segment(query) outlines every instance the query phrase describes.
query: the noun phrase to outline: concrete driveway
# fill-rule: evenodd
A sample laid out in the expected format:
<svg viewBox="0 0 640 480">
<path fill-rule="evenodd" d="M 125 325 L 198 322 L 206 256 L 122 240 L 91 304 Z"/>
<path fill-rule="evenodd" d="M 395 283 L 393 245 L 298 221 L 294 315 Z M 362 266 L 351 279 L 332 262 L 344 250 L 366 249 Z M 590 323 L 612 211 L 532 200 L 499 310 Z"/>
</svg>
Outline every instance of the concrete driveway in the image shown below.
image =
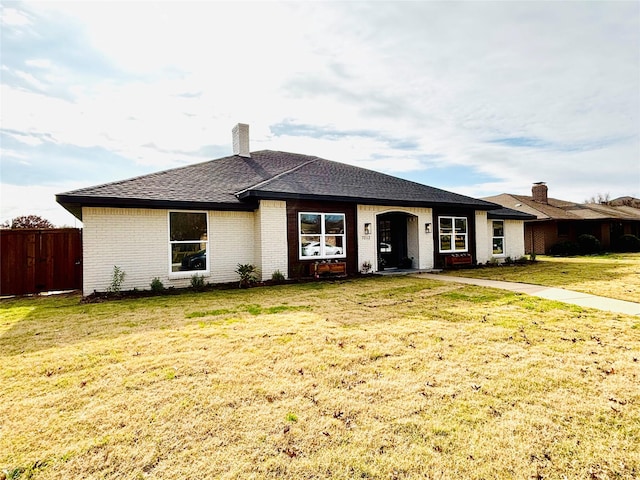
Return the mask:
<svg viewBox="0 0 640 480">
<path fill-rule="evenodd" d="M 420 273 L 415 275 L 416 277 L 448 282 L 452 282 L 496 288 L 531 295 L 550 300 L 555 300 L 584 307 L 593 308 L 618 313 L 633 315 L 640 315 L 640 303 L 626 301 L 597 296 L 565 289 L 521 283 L 489 280 L 451 276 L 443 274 L 433 273 Z"/>
</svg>

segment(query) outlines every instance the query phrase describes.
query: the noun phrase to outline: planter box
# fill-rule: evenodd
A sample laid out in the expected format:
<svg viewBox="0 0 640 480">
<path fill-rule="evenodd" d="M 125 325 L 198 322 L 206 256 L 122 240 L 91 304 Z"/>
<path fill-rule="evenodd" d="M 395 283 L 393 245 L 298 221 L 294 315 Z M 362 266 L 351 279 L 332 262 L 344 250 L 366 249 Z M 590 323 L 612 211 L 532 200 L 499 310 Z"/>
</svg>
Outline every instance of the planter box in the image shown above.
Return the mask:
<svg viewBox="0 0 640 480">
<path fill-rule="evenodd" d="M 317 278 L 321 276 L 326 276 L 330 275 L 335 276 L 347 276 L 346 262 L 336 262 L 334 263 L 315 263 L 311 265 L 311 274 Z"/>
<path fill-rule="evenodd" d="M 472 265 L 473 261 L 471 254 L 453 254 L 445 257 L 445 266 L 455 266 L 468 265 Z"/>
</svg>

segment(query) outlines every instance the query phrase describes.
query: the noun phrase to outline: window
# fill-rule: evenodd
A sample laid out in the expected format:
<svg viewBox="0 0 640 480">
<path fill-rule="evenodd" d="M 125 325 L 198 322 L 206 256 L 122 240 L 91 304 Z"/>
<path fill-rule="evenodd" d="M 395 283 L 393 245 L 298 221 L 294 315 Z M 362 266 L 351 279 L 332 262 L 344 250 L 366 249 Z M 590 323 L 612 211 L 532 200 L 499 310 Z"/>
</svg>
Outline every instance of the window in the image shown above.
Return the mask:
<svg viewBox="0 0 640 480">
<path fill-rule="evenodd" d="M 569 235 L 569 223 L 565 222 L 559 222 L 557 225 L 557 233 L 559 237 L 568 237 Z"/>
<path fill-rule="evenodd" d="M 299 219 L 300 259 L 311 258 L 339 258 L 346 257 L 345 242 L 345 214 L 323 213 L 299 213 Z"/>
<path fill-rule="evenodd" d="M 440 252 L 466 252 L 468 249 L 467 217 L 439 217 L 439 246 Z"/>
<path fill-rule="evenodd" d="M 170 273 L 189 271 L 209 271 L 208 254 L 208 222 L 207 213 L 203 212 L 169 212 Z"/>
<path fill-rule="evenodd" d="M 379 253 L 391 253 L 392 251 L 391 220 L 382 220 L 378 222 Z"/>
<path fill-rule="evenodd" d="M 492 224 L 493 225 L 492 230 L 493 231 L 492 236 L 493 255 L 504 255 L 504 222 L 500 220 L 498 221 L 493 221 Z"/>
</svg>

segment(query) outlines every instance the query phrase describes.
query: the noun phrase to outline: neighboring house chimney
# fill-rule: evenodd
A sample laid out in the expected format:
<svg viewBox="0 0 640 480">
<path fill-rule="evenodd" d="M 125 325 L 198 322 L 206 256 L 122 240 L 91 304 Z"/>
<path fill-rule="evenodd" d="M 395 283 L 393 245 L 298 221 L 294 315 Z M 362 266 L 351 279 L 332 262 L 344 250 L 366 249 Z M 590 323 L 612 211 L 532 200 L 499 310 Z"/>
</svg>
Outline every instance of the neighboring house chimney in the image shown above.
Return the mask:
<svg viewBox="0 0 640 480">
<path fill-rule="evenodd" d="M 545 182 L 536 182 L 532 187 L 532 194 L 533 200 L 539 203 L 548 204 L 548 189 Z"/>
<path fill-rule="evenodd" d="M 233 154 L 238 155 L 242 157 L 250 158 L 249 133 L 249 125 L 240 123 L 233 127 L 232 131 L 233 143 Z"/>
</svg>

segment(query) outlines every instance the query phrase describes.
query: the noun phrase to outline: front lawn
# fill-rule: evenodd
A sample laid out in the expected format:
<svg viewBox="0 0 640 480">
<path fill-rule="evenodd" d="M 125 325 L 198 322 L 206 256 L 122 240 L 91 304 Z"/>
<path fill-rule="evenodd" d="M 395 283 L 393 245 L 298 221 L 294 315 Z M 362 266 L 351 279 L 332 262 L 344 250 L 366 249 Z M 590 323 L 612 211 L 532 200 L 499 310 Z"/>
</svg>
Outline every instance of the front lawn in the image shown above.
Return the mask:
<svg viewBox="0 0 640 480">
<path fill-rule="evenodd" d="M 405 277 L 372 278 L 81 304 L 77 295 L 0 301 L 0 471 L 8 478 L 34 479 L 303 478 L 422 478 L 509 479 L 514 478 L 631 479 L 640 476 L 640 318 L 580 308 L 504 291 Z"/>
<path fill-rule="evenodd" d="M 536 284 L 564 288 L 581 292 L 640 303 L 640 253 L 626 253 L 624 254 L 611 254 L 594 256 L 564 257 L 538 256 L 535 263 L 524 265 L 508 265 L 496 267 L 492 266 L 475 269 L 469 269 L 445 272 L 452 275 Z"/>
</svg>

